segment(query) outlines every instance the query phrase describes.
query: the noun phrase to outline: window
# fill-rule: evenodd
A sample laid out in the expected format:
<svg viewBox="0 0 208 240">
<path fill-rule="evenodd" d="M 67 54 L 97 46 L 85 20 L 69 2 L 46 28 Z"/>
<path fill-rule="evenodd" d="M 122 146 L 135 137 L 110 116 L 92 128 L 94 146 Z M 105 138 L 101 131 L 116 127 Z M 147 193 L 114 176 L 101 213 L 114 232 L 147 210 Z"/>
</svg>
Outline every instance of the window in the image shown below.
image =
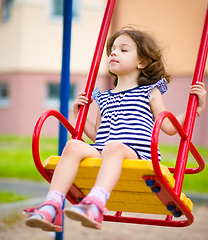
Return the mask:
<svg viewBox="0 0 208 240">
<path fill-rule="evenodd" d="M 2 4 L 1 15 L 2 21 L 4 22 L 8 21 L 10 17 L 11 7 L 13 3 L 13 0 L 3 0 Z"/>
<path fill-rule="evenodd" d="M 48 83 L 47 88 L 47 96 L 46 100 L 45 105 L 47 108 L 54 108 L 59 109 L 60 103 L 60 85 L 56 83 Z M 70 89 L 70 96 L 69 107 L 72 108 L 73 108 L 73 104 L 76 99 L 76 86 L 75 84 L 71 84 Z"/>
<path fill-rule="evenodd" d="M 51 0 L 52 2 L 52 8 L 51 12 L 52 18 L 54 18 L 58 19 L 62 18 L 63 14 L 63 1 L 65 0 Z M 80 1 L 82 0 L 73 0 L 73 4 L 72 9 L 73 20 L 79 20 L 80 16 Z"/>
<path fill-rule="evenodd" d="M 6 83 L 0 83 L 0 108 L 5 108 L 9 107 L 10 103 L 9 94 L 9 85 Z"/>
<path fill-rule="evenodd" d="M 59 84 L 49 83 L 48 86 L 48 92 L 47 96 L 48 94 L 48 99 L 52 100 L 56 100 L 59 99 Z"/>
<path fill-rule="evenodd" d="M 52 3 L 52 14 L 53 16 L 58 17 L 62 16 L 63 10 L 63 0 L 53 0 Z"/>
<path fill-rule="evenodd" d="M 77 97 L 76 94 L 76 85 L 75 84 L 71 84 L 70 89 L 70 103 L 69 103 L 71 108 L 73 108 L 73 104 Z"/>
</svg>

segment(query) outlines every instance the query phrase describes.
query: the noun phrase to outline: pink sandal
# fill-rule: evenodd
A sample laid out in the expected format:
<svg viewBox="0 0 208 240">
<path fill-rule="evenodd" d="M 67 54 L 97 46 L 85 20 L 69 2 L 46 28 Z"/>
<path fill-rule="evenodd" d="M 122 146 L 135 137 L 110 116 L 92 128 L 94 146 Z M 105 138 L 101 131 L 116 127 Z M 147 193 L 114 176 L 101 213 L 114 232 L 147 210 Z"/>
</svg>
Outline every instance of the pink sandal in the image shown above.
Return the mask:
<svg viewBox="0 0 208 240">
<path fill-rule="evenodd" d="M 50 201 L 45 201 L 41 206 L 34 208 L 28 208 L 24 209 L 23 214 L 28 214 L 26 215 L 32 216 L 37 214 L 41 216 L 43 218 L 28 217 L 25 221 L 26 225 L 30 227 L 39 228 L 40 228 L 45 231 L 51 231 L 58 232 L 62 232 L 63 212 L 59 203 L 52 200 L 48 200 Z M 53 220 L 51 216 L 47 211 L 44 211 L 38 210 L 42 207 L 46 205 L 50 205 L 54 206 L 55 209 L 57 214 L 54 220 Z"/>
<path fill-rule="evenodd" d="M 97 198 L 88 196 L 90 197 L 86 197 L 78 204 L 76 204 L 71 207 L 64 209 L 64 212 L 66 216 L 74 220 L 81 221 L 82 225 L 90 228 L 101 229 L 101 224 L 103 220 L 103 214 L 107 214 L 107 210 L 103 205 Z M 98 206 L 99 212 L 97 218 L 95 218 L 95 216 L 91 209 L 86 207 L 92 204 L 96 204 L 97 208 Z M 77 209 L 73 208 L 73 206 L 79 207 L 85 210 L 86 213 L 85 214 L 80 211 Z"/>
</svg>

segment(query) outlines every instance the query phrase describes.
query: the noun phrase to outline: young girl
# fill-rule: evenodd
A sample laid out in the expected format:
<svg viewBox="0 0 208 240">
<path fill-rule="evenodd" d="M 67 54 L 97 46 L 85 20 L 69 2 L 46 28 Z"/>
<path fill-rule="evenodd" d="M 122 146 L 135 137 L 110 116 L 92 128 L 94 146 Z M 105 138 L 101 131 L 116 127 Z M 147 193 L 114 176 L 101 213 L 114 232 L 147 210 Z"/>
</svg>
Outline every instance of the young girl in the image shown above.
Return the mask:
<svg viewBox="0 0 208 240">
<path fill-rule="evenodd" d="M 96 143 L 91 145 L 78 140 L 71 140 L 67 142 L 59 162 L 55 170 L 47 197 L 45 202 L 40 207 L 24 210 L 31 216 L 26 219 L 26 224 L 31 227 L 38 227 L 48 231 L 62 231 L 62 207 L 65 196 L 74 181 L 81 161 L 87 157 L 96 158 L 102 158 L 102 164 L 95 185 L 87 196 L 79 203 L 63 210 L 67 216 L 73 219 L 81 221 L 82 225 L 93 228 L 101 229 L 101 225 L 106 203 L 120 176 L 122 168 L 123 159 L 138 159 L 151 160 L 150 145 L 152 130 L 155 119 L 159 113 L 166 110 L 162 96 L 167 90 L 166 82 L 169 82 L 171 78 L 166 72 L 163 64 L 161 52 L 157 45 L 149 35 L 134 29 L 124 29 L 111 37 L 107 43 L 107 53 L 109 61 L 109 72 L 115 76 L 114 84 L 116 88 L 101 93 L 98 88 L 95 89 L 92 97 L 96 101 L 99 109 L 95 125 L 88 118 L 84 128 L 86 135 Z M 206 97 L 205 87 L 203 83 L 196 83 L 196 85 L 190 87 L 190 93 L 198 96 L 198 100 L 197 115 L 201 114 L 205 107 Z M 89 103 L 83 92 L 74 103 L 74 114 L 76 119 L 78 113 L 79 107 Z M 172 135 L 177 132 L 168 119 L 165 119 L 162 125 L 162 129 L 167 135 Z M 182 126 L 184 125 L 185 112 L 176 117 Z"/>
</svg>

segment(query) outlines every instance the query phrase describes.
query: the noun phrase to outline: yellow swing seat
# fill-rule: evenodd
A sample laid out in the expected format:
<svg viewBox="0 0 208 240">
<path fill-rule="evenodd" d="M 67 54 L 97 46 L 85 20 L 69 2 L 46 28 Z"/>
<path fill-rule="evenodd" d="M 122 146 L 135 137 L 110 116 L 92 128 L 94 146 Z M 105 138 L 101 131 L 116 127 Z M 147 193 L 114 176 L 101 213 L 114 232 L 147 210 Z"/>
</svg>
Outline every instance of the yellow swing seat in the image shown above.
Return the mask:
<svg viewBox="0 0 208 240">
<path fill-rule="evenodd" d="M 150 187 L 147 186 L 144 178 L 147 176 L 155 178 L 155 175 L 151 161 L 139 160 L 128 159 L 124 159 L 122 168 L 122 172 L 120 178 L 111 195 L 107 203 L 106 207 L 111 211 L 133 212 L 142 213 L 156 214 L 167 215 L 173 215 L 170 211 L 167 210 L 166 205 L 158 198 L 156 194 L 152 192 Z M 92 158 L 85 158 L 80 164 L 79 168 L 74 184 L 85 195 L 87 195 L 92 187 L 93 187 L 101 164 L 102 159 Z M 46 171 L 50 171 L 54 170 L 60 158 L 59 156 L 51 156 L 44 162 L 43 166 Z M 167 167 L 163 165 L 160 165 L 162 173 L 165 179 L 172 188 L 174 188 L 175 180 Z M 180 198 L 184 205 L 188 208 L 191 213 L 193 206 L 192 201 L 183 193 L 181 193 Z"/>
</svg>

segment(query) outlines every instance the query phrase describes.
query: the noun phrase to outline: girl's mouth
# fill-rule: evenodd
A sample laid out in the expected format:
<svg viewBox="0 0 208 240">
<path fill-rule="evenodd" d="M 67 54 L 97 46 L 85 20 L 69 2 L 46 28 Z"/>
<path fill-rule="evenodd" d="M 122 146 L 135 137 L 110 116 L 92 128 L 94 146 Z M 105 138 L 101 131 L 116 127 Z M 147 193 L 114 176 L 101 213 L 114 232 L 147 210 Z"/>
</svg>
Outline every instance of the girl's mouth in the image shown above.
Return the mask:
<svg viewBox="0 0 208 240">
<path fill-rule="evenodd" d="M 117 63 L 119 62 L 114 59 L 112 59 L 111 58 L 110 63 Z"/>
</svg>

